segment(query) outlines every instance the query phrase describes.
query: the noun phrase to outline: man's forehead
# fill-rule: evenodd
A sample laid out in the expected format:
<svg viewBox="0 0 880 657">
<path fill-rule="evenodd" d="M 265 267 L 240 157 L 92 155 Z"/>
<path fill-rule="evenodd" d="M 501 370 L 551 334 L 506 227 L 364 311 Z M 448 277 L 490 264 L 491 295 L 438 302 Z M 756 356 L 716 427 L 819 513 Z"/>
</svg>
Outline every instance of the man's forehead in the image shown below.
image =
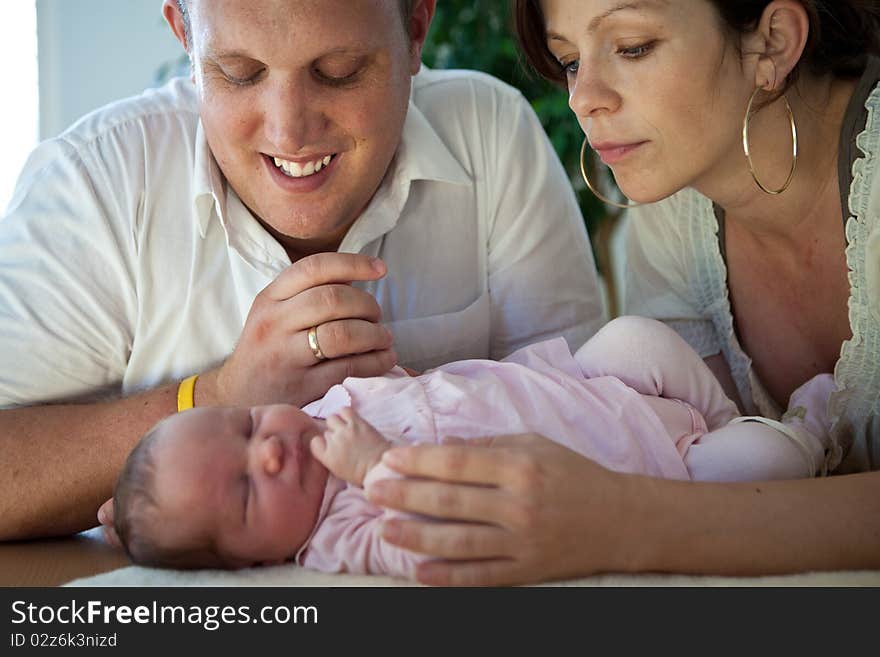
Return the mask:
<svg viewBox="0 0 880 657">
<path fill-rule="evenodd" d="M 377 46 L 387 40 L 386 27 L 393 29 L 394 23 L 388 20 L 387 12 L 399 13 L 399 0 L 253 0 L 243 4 L 240 0 L 189 0 L 193 43 L 203 54 L 213 57 L 252 57 L 257 53 L 267 57 L 269 52 L 294 51 L 302 48 L 310 51 L 367 50 Z"/>
<path fill-rule="evenodd" d="M 320 15 L 342 13 L 352 16 L 367 15 L 375 16 L 390 12 L 406 14 L 413 0 L 249 0 L 245 2 L 238 0 L 183 0 L 188 16 L 205 19 L 222 18 L 238 16 L 260 21 L 266 27 L 282 22 L 299 19 L 303 20 Z"/>
</svg>

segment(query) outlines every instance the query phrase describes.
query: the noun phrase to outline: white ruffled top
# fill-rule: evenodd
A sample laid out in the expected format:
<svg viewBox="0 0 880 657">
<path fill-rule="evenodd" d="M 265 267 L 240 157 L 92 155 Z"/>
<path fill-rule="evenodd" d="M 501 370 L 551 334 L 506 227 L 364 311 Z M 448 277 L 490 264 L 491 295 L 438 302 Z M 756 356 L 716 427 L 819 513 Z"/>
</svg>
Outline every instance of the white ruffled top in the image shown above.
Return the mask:
<svg viewBox="0 0 880 657">
<path fill-rule="evenodd" d="M 753 362 L 738 343 L 728 294 L 726 265 L 721 252 L 718 235 L 719 227 L 711 200 L 692 189 L 686 189 L 662 201 L 630 210 L 627 225 L 624 312 L 662 319 L 678 331 L 703 357 L 723 352 L 748 414 L 757 414 L 778 420 L 784 412 L 766 391 L 751 366 Z M 850 287 L 848 306 L 852 337 L 844 342 L 833 374 L 837 388 L 829 402 L 829 417 L 833 419 L 832 436 L 834 442 L 826 457 L 826 469 L 847 472 L 880 469 L 880 85 L 874 87 L 866 99 L 867 123 L 855 141 L 860 154 L 853 163 L 845 235 Z"/>
</svg>

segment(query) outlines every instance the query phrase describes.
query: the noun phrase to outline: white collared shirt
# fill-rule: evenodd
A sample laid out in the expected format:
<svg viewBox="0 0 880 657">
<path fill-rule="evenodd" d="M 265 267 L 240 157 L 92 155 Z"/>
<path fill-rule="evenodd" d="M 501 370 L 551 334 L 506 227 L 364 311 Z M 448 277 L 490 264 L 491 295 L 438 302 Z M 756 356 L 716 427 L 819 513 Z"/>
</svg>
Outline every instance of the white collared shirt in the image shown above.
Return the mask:
<svg viewBox="0 0 880 657">
<path fill-rule="evenodd" d="M 178 78 L 162 88 L 108 106 L 83 118 L 58 138 L 40 144 L 27 163 L 6 216 L 0 222 L 0 407 L 90 396 L 99 391 L 133 393 L 216 366 L 232 352 L 256 294 L 291 263 L 285 251 L 255 219 L 226 182 L 210 152 L 199 121 L 195 91 L 190 81 Z M 340 250 L 380 256 L 388 265 L 388 276 L 365 286 L 378 300 L 401 363 L 420 370 L 463 358 L 500 358 L 529 343 L 564 334 L 574 350 L 604 323 L 604 311 L 588 239 L 568 180 L 531 108 L 518 91 L 488 76 L 474 72 L 424 70 L 413 80 L 413 93 L 399 149 L 376 195 L 341 243 Z"/>
</svg>

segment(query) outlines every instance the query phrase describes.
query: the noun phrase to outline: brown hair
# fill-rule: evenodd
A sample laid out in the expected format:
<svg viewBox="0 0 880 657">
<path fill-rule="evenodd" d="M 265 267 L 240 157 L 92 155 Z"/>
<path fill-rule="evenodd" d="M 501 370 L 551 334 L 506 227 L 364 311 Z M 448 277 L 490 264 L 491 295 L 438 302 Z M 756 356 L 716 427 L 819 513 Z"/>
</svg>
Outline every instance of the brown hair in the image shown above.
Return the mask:
<svg viewBox="0 0 880 657">
<path fill-rule="evenodd" d="M 127 554 L 134 563 L 145 566 L 184 569 L 214 567 L 231 567 L 230 563 L 220 555 L 210 536 L 194 534 L 187 545 L 162 545 L 156 538 L 155 526 L 162 521 L 161 513 L 154 494 L 155 482 L 155 447 L 159 439 L 158 424 L 145 434 L 129 455 L 118 478 L 114 492 L 114 524 L 116 532 Z"/>
<path fill-rule="evenodd" d="M 868 55 L 880 53 L 880 6 L 876 0 L 800 0 L 810 20 L 810 34 L 801 59 L 789 80 L 793 80 L 799 68 L 805 67 L 815 75 L 831 74 L 838 78 L 857 77 L 864 68 Z M 515 0 L 515 24 L 522 50 L 533 69 L 543 77 L 561 86 L 566 86 L 566 79 L 562 68 L 547 48 L 545 20 L 539 0 Z M 742 34 L 755 29 L 764 10 L 771 0 L 707 0 L 715 7 L 727 31 L 732 34 Z"/>
</svg>

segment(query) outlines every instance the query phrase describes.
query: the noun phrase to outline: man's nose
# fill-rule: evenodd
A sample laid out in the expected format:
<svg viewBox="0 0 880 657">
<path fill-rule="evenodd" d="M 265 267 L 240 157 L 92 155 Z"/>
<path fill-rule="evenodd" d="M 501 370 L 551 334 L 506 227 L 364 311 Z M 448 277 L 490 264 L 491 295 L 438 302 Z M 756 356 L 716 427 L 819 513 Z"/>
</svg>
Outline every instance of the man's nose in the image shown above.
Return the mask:
<svg viewBox="0 0 880 657">
<path fill-rule="evenodd" d="M 268 436 L 255 438 L 259 442 L 256 446 L 258 463 L 268 475 L 277 475 L 281 470 L 284 463 L 284 448 L 281 439 L 275 435 L 268 435 Z"/>
<path fill-rule="evenodd" d="M 264 114 L 266 137 L 280 155 L 295 156 L 317 139 L 326 121 L 322 107 L 320 94 L 310 82 L 297 79 L 287 79 L 279 82 L 266 94 Z"/>
</svg>

